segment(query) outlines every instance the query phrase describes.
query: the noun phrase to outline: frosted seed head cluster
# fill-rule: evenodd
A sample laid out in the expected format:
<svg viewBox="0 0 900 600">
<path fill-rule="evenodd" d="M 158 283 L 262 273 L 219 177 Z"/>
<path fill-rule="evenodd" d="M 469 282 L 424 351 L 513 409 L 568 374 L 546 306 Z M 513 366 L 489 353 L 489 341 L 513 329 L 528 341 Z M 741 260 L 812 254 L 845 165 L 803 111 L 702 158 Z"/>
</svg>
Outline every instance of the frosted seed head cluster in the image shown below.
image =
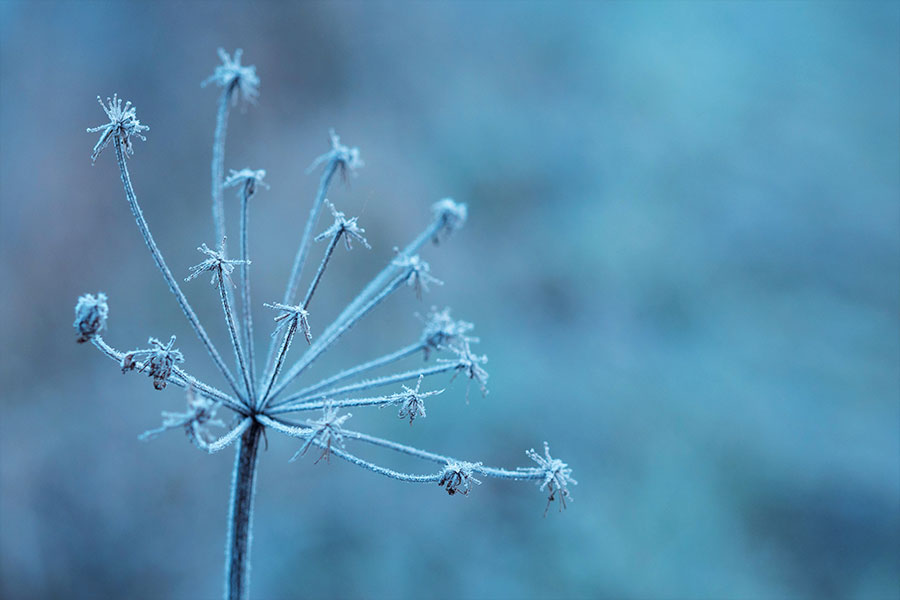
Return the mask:
<svg viewBox="0 0 900 600">
<path fill-rule="evenodd" d="M 464 225 L 467 219 L 468 213 L 466 204 L 457 202 L 449 198 L 445 198 L 433 204 L 432 209 L 435 216 L 439 221 L 439 227 L 432 238 L 433 243 L 437 244 L 449 238 L 453 233 Z"/>
<path fill-rule="evenodd" d="M 407 285 L 414 288 L 417 298 L 421 300 L 423 291 L 428 292 L 430 284 L 443 285 L 443 281 L 436 278 L 430 274 L 430 265 L 417 255 L 408 256 L 401 255 L 393 261 L 393 265 L 406 270 L 406 274 L 405 281 Z"/>
<path fill-rule="evenodd" d="M 73 325 L 78 333 L 77 343 L 83 343 L 88 341 L 105 329 L 108 316 L 107 296 L 103 293 L 98 293 L 97 295 L 85 294 L 79 297 L 75 307 L 75 319 Z"/>
<path fill-rule="evenodd" d="M 275 336 L 292 326 L 301 329 L 308 343 L 312 341 L 310 326 L 308 320 L 309 312 L 300 305 L 288 305 L 280 303 L 267 303 L 263 306 L 276 310 L 282 311 L 282 313 L 273 319 L 278 325 L 271 335 Z"/>
</svg>

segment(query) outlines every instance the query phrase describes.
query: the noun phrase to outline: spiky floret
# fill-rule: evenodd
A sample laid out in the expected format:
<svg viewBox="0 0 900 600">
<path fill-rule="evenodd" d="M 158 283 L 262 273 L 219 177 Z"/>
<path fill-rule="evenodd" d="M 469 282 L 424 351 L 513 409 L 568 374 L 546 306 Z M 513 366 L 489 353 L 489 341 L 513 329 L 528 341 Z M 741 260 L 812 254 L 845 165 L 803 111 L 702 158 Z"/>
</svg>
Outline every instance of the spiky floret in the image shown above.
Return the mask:
<svg viewBox="0 0 900 600">
<path fill-rule="evenodd" d="M 408 256 L 401 255 L 392 262 L 392 264 L 406 270 L 407 273 L 405 279 L 407 285 L 414 288 L 416 293 L 417 298 L 421 300 L 423 290 L 427 293 L 429 284 L 443 285 L 443 281 L 436 278 L 430 274 L 430 265 L 417 255 Z"/>
<path fill-rule="evenodd" d="M 424 347 L 425 359 L 428 360 L 431 351 L 438 351 L 446 348 L 459 349 L 466 347 L 470 343 L 475 343 L 480 340 L 476 337 L 467 336 L 466 333 L 474 328 L 473 323 L 453 319 L 450 315 L 451 310 L 448 306 L 439 312 L 436 307 L 432 307 L 430 311 L 424 319 L 425 325 L 422 334 L 421 341 Z"/>
<path fill-rule="evenodd" d="M 432 237 L 433 243 L 437 244 L 449 238 L 454 232 L 462 227 L 467 219 L 467 205 L 464 203 L 459 203 L 449 198 L 445 198 L 433 204 L 432 209 L 435 216 L 439 221 L 440 225 Z"/>
<path fill-rule="evenodd" d="M 161 390 L 166 388 L 167 382 L 175 364 L 184 362 L 183 354 L 177 349 L 173 348 L 176 336 L 172 335 L 168 343 L 164 344 L 158 339 L 151 337 L 148 341 L 150 348 L 133 350 L 124 354 L 120 365 L 123 373 L 130 371 L 143 372 L 148 370 L 148 374 L 153 380 L 154 389 Z"/>
<path fill-rule="evenodd" d="M 468 342 L 461 347 L 454 347 L 450 349 L 456 354 L 456 359 L 439 359 L 438 362 L 455 365 L 455 370 L 454 379 L 458 374 L 462 373 L 471 380 L 476 382 L 481 390 L 482 396 L 486 396 L 488 392 L 487 387 L 487 382 L 489 375 L 485 369 L 481 365 L 486 364 L 488 359 L 486 355 L 477 356 L 470 349 Z M 466 396 L 467 402 L 469 397 L 469 393 L 467 388 Z"/>
<path fill-rule="evenodd" d="M 348 219 L 344 213 L 339 211 L 335 208 L 334 204 L 325 199 L 325 203 L 329 208 L 334 218 L 333 224 L 327 229 L 314 238 L 314 241 L 321 241 L 342 234 L 347 250 L 352 250 L 351 238 L 355 239 L 364 245 L 367 249 L 371 249 L 371 247 L 363 235 L 365 233 L 365 229 L 358 226 L 358 216 Z"/>
<path fill-rule="evenodd" d="M 233 288 L 235 284 L 230 276 L 234 270 L 235 266 L 245 264 L 249 265 L 251 261 L 247 260 L 226 259 L 224 255 L 225 239 L 223 239 L 217 250 L 212 250 L 204 242 L 196 249 L 208 258 L 190 268 L 191 274 L 185 278 L 186 282 L 192 281 L 204 273 L 211 272 L 211 284 L 216 285 L 220 282 L 224 284 L 226 282 L 230 283 Z"/>
<path fill-rule="evenodd" d="M 395 396 L 401 405 L 398 414 L 398 418 L 408 418 L 411 426 L 416 417 L 426 418 L 426 413 L 424 403 L 425 398 L 443 393 L 444 389 L 425 392 L 421 392 L 420 389 L 424 376 L 420 374 L 414 389 L 402 384 L 403 391 Z"/>
<path fill-rule="evenodd" d="M 358 168 L 363 167 L 365 163 L 360 157 L 360 150 L 356 147 L 350 147 L 341 143 L 340 137 L 333 128 L 329 132 L 330 141 L 332 146 L 331 150 L 321 155 L 314 160 L 306 172 L 311 172 L 319 166 L 333 161 L 342 174 L 345 179 L 348 171 L 355 175 Z"/>
<path fill-rule="evenodd" d="M 549 445 L 545 440 L 544 445 L 544 456 L 539 455 L 533 448 L 526 451 L 526 455 L 538 464 L 538 468 L 543 478 L 538 483 L 540 490 L 547 490 L 549 494 L 545 516 L 550 505 L 555 499 L 559 499 L 560 511 L 565 508 L 567 499 L 571 500 L 567 484 L 577 485 L 577 481 L 571 477 L 572 471 L 565 462 L 551 457 L 549 450 Z"/>
<path fill-rule="evenodd" d="M 239 187 L 239 193 L 246 193 L 248 198 L 254 196 L 258 185 L 269 189 L 270 187 L 264 180 L 267 172 L 263 169 L 255 170 L 247 168 L 239 170 L 230 169 L 229 175 L 224 180 L 223 185 L 225 188 L 232 187 Z"/>
<path fill-rule="evenodd" d="M 75 308 L 75 319 L 73 324 L 79 335 L 76 342 L 83 343 L 91 339 L 106 327 L 108 312 L 107 297 L 103 292 L 96 295 L 86 294 L 79 297 Z"/>
<path fill-rule="evenodd" d="M 277 303 L 265 303 L 264 306 L 275 310 L 283 311 L 281 315 L 275 317 L 274 320 L 278 325 L 271 335 L 275 336 L 280 332 L 288 328 L 291 324 L 295 322 L 297 326 L 303 333 L 308 343 L 311 343 L 311 332 L 308 318 L 310 313 L 300 305 L 289 305 Z"/>
<path fill-rule="evenodd" d="M 344 432 L 342 426 L 348 419 L 352 417 L 352 413 L 348 413 L 338 416 L 339 408 L 327 402 L 323 410 L 323 417 L 315 420 L 307 420 L 306 423 L 309 428 L 306 441 L 289 460 L 294 461 L 305 453 L 312 444 L 319 445 L 323 450 L 316 462 L 317 463 L 324 457 L 328 463 L 333 446 L 344 447 Z"/>
<path fill-rule="evenodd" d="M 255 66 L 250 65 L 246 66 L 241 65 L 242 49 L 235 49 L 233 57 L 222 48 L 218 48 L 218 55 L 222 61 L 221 65 L 216 66 L 214 73 L 200 84 L 204 87 L 211 83 L 227 89 L 238 89 L 242 98 L 247 102 L 255 104 L 259 94 L 258 88 L 260 81 L 256 73 Z M 238 96 L 233 94 L 232 100 L 233 104 L 237 104 Z"/>
<path fill-rule="evenodd" d="M 443 469 L 438 485 L 445 488 L 449 495 L 454 495 L 460 493 L 467 496 L 474 485 L 479 485 L 483 482 L 474 477 L 474 473 L 482 466 L 482 462 L 474 463 L 458 461 L 449 463 Z"/>
<path fill-rule="evenodd" d="M 214 437 L 208 431 L 208 427 L 212 426 L 225 427 L 224 422 L 214 418 L 219 403 L 197 392 L 191 385 L 186 392 L 187 409 L 184 413 L 162 411 L 163 422 L 161 427 L 147 431 L 140 435 L 139 439 L 146 441 L 154 439 L 166 431 L 183 428 L 190 441 L 199 448 L 205 449 Z"/>
<path fill-rule="evenodd" d="M 108 123 L 87 129 L 88 133 L 101 132 L 101 136 L 95 145 L 91 155 L 92 163 L 115 137 L 121 141 L 126 156 L 134 154 L 130 137 L 135 136 L 146 142 L 146 137 L 140 132 L 149 130 L 149 126 L 141 124 L 136 115 L 136 109 L 130 101 L 124 103 L 115 93 L 112 98 L 107 98 L 106 105 L 98 95 L 97 98 L 98 102 L 109 119 Z"/>
</svg>

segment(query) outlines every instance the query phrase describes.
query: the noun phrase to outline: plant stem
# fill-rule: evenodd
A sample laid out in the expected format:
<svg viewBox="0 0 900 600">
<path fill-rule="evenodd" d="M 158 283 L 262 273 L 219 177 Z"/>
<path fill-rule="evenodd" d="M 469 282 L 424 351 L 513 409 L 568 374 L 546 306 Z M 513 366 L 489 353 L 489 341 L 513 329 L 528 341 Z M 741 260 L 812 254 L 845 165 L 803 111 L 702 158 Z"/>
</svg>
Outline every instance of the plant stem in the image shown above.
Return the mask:
<svg viewBox="0 0 900 600">
<path fill-rule="evenodd" d="M 146 244 L 155 262 L 191 325 L 202 342 L 218 368 L 223 374 L 239 399 L 243 399 L 243 394 L 237 382 L 222 359 L 179 286 L 165 262 L 163 257 L 150 232 L 149 227 L 143 215 L 132 186 L 126 164 L 121 139 L 115 135 L 114 140 L 116 155 L 121 177 L 129 205 Z"/>
<path fill-rule="evenodd" d="M 255 390 L 256 385 L 255 378 L 255 360 L 252 317 L 249 265 L 244 261 L 241 265 L 241 281 L 242 297 L 243 327 L 251 387 Z M 245 185 L 241 197 L 241 206 L 240 241 L 241 251 L 240 260 L 249 261 L 248 228 L 248 208 L 249 202 L 247 186 Z"/>
<path fill-rule="evenodd" d="M 251 385 L 249 371 L 245 361 L 233 312 L 227 291 L 227 286 L 225 275 L 220 267 L 217 272 L 218 286 L 228 329 L 230 334 L 239 369 L 241 372 L 246 388 L 248 403 L 251 407 L 254 403 L 253 395 L 254 391 Z"/>
<path fill-rule="evenodd" d="M 212 183 L 211 187 L 213 220 L 215 228 L 215 240 L 221 240 L 225 235 L 224 206 L 223 194 L 224 162 L 225 143 L 227 128 L 230 101 L 233 90 L 233 85 L 224 87 L 219 98 L 213 146 L 213 154 L 211 166 Z"/>
<path fill-rule="evenodd" d="M 255 422 L 243 434 L 238 444 L 232 482 L 228 538 L 226 553 L 226 574 L 224 600 L 247 600 L 249 596 L 250 553 L 252 538 L 251 533 L 253 506 L 255 490 L 259 440 L 263 427 Z"/>
</svg>

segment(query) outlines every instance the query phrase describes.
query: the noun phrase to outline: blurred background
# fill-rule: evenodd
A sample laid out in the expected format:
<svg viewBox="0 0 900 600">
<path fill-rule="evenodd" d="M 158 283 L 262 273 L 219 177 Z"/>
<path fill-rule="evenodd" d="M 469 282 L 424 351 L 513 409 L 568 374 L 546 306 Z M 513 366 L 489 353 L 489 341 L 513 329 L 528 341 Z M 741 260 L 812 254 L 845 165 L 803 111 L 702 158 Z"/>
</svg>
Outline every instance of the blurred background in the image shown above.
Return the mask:
<svg viewBox="0 0 900 600">
<path fill-rule="evenodd" d="M 128 165 L 145 215 L 176 276 L 201 259 L 195 247 L 211 239 L 209 169 L 217 89 L 199 87 L 219 61 L 215 49 L 241 47 L 262 80 L 258 105 L 231 114 L 225 168 L 266 168 L 271 186 L 253 200 L 251 236 L 255 301 L 279 300 L 318 179 L 303 171 L 327 146 L 330 126 L 360 150 L 367 166 L 329 196 L 365 228 L 373 250 L 339 251 L 312 306 L 314 334 L 404 244 L 429 223 L 431 203 L 447 195 L 470 204 L 470 223 L 447 243 L 424 251 L 434 274 L 446 282 L 418 302 L 411 292 L 396 295 L 329 352 L 307 382 L 413 342 L 430 305 L 453 306 L 455 316 L 474 322 L 489 360 L 490 394 L 465 400 L 465 380 L 429 382 L 449 390 L 428 404 L 428 416 L 411 427 L 392 410 L 356 409 L 350 427 L 448 454 L 510 467 L 530 464 L 523 451 L 547 440 L 580 481 L 562 515 L 533 484 L 487 480 L 468 497 L 450 497 L 435 485 L 401 484 L 337 461 L 287 463 L 298 443 L 273 433 L 261 458 L 253 542 L 252 592 L 255 598 L 897 598 L 900 593 L 900 8 L 896 3 L 731 2 L 583 3 L 116 3 L 0 2 L 0 294 L 0 404 L 0 596 L 7 598 L 220 598 L 232 451 L 208 457 L 175 431 L 147 444 L 136 436 L 160 423 L 160 410 L 183 410 L 182 391 L 155 392 L 145 376 L 125 375 L 90 346 L 77 346 L 71 324 L 76 297 L 101 290 L 110 296 L 109 343 L 124 350 L 176 333 L 191 372 L 224 387 L 166 288 L 134 226 L 110 150 L 91 167 L 88 128 L 106 122 L 94 96 L 120 93 L 152 128 Z M 221 350 L 228 344 L 215 291 L 202 279 L 183 286 Z M 382 463 L 430 473 L 431 467 L 360 449 Z M 256 311 L 259 344 L 267 343 L 271 313 Z M 228 190 L 229 223 L 234 226 L 238 202 Z"/>
</svg>

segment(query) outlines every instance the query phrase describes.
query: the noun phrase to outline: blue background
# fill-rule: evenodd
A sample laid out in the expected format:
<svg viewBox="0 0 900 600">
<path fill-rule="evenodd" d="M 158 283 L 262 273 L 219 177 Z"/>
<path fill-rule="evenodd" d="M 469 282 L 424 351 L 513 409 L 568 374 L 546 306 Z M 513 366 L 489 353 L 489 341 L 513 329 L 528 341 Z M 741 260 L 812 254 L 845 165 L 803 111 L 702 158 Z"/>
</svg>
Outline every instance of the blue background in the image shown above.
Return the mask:
<svg viewBox="0 0 900 600">
<path fill-rule="evenodd" d="M 542 515 L 546 498 L 533 484 L 487 480 L 468 497 L 449 497 L 434 485 L 401 484 L 337 461 L 287 463 L 298 443 L 273 433 L 260 463 L 251 588 L 257 598 L 897 598 L 900 569 L 900 9 L 896 3 L 727 2 L 555 3 L 105 3 L 3 2 L 0 6 L 0 324 L 0 595 L 6 598 L 216 598 L 220 595 L 231 452 L 207 457 L 176 432 L 145 444 L 136 435 L 159 424 L 159 411 L 183 409 L 180 391 L 155 392 L 146 377 L 124 376 L 92 348 L 75 345 L 71 322 L 76 296 L 103 289 L 110 297 L 109 343 L 126 350 L 175 332 L 191 372 L 223 386 L 154 268 L 128 211 L 111 154 L 91 166 L 88 127 L 104 123 L 94 96 L 116 93 L 136 103 L 139 118 L 152 128 L 129 164 L 147 219 L 177 276 L 201 259 L 195 247 L 213 242 L 209 206 L 209 167 L 217 90 L 198 86 L 217 64 L 216 47 L 241 48 L 262 79 L 259 105 L 232 114 L 225 168 L 266 168 L 271 187 L 254 201 L 251 235 L 256 301 L 279 299 L 318 178 L 303 171 L 327 147 L 329 126 L 360 149 L 367 166 L 329 196 L 366 228 L 373 251 L 339 252 L 316 299 L 315 334 L 393 253 L 428 222 L 430 203 L 447 195 L 470 204 L 470 222 L 448 243 L 424 253 L 445 283 L 420 302 L 406 292 L 378 309 L 319 364 L 319 376 L 405 345 L 419 334 L 418 313 L 435 303 L 474 323 L 489 361 L 491 394 L 465 402 L 465 382 L 457 379 L 412 428 L 388 409 L 353 410 L 352 428 L 493 465 L 527 465 L 524 450 L 547 441 L 579 479 L 568 512 Z M 228 344 L 214 290 L 201 279 L 184 287 L 221 349 Z M 374 453 L 380 463 L 432 470 Z M 238 203 L 228 194 L 231 225 Z"/>
</svg>

